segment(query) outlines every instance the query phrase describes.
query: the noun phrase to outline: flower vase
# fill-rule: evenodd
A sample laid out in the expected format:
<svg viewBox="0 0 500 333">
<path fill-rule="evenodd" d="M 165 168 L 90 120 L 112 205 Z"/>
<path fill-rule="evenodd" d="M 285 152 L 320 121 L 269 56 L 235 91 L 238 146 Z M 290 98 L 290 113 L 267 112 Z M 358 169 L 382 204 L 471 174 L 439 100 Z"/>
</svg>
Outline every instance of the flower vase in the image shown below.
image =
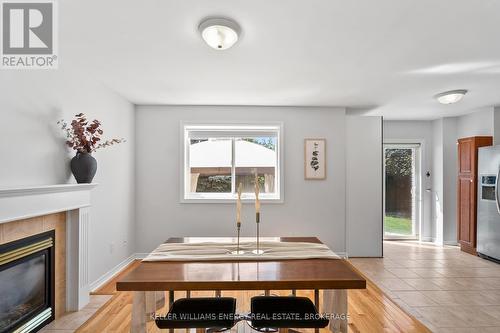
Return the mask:
<svg viewBox="0 0 500 333">
<path fill-rule="evenodd" d="M 95 158 L 89 153 L 77 152 L 75 156 L 71 160 L 70 167 L 71 165 L 71 170 L 78 184 L 79 183 L 91 183 L 96 173 L 97 169 L 97 162 Z"/>
</svg>

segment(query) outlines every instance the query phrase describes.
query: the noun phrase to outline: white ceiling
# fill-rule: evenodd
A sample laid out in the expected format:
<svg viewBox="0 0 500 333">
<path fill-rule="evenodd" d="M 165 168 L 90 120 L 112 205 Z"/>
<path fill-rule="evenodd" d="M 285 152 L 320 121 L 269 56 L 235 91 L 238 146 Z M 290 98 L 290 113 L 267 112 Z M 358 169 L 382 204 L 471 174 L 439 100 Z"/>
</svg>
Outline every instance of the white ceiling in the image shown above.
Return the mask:
<svg viewBox="0 0 500 333">
<path fill-rule="evenodd" d="M 410 119 L 429 119 L 466 113 L 476 108 L 500 103 L 500 0 L 302 0 L 176 0 L 82 0 L 77 1 L 60 1 L 60 66 L 77 67 L 93 75 L 105 84 L 136 104 L 242 105 L 291 105 L 344 106 L 391 118 Z M 241 39 L 231 50 L 214 51 L 203 43 L 197 30 L 199 22 L 207 16 L 224 16 L 236 20 L 242 27 Z M 470 90 L 469 94 L 459 104 L 444 106 L 437 104 L 432 95 L 443 91 L 462 88 Z"/>
</svg>

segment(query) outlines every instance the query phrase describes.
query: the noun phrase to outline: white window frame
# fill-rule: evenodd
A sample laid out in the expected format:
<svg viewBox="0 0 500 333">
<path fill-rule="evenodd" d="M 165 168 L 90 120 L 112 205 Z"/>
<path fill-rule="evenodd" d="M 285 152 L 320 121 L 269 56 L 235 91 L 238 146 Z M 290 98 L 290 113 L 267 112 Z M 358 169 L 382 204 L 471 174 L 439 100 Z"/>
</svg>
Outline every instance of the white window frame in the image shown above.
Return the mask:
<svg viewBox="0 0 500 333">
<path fill-rule="evenodd" d="M 190 172 L 189 163 L 190 131 L 202 131 L 212 136 L 228 135 L 228 131 L 236 134 L 227 137 L 244 137 L 246 132 L 270 132 L 277 133 L 277 156 L 276 181 L 276 192 L 272 194 L 262 193 L 258 196 L 262 202 L 273 203 L 284 203 L 284 193 L 283 178 L 284 180 L 283 155 L 284 147 L 283 138 L 284 130 L 282 122 L 224 123 L 219 122 L 215 123 L 201 123 L 181 122 L 180 131 L 180 150 L 181 154 L 180 163 L 180 203 L 234 203 L 237 198 L 236 193 L 194 193 L 190 192 Z M 255 201 L 255 193 L 243 193 L 242 198 L 243 203 Z M 233 159 L 234 157 L 234 144 L 233 146 Z M 236 180 L 232 179 L 233 183 Z M 232 167 L 234 168 L 234 162 Z"/>
</svg>

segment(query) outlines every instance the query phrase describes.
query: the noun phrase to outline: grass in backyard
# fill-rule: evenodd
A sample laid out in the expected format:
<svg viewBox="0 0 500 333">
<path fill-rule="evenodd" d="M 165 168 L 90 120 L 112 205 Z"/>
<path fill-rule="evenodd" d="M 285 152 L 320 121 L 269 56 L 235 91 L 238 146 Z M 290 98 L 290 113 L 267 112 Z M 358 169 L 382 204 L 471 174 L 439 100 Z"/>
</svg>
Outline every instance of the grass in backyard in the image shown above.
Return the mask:
<svg viewBox="0 0 500 333">
<path fill-rule="evenodd" d="M 385 232 L 387 233 L 405 235 L 411 235 L 412 233 L 412 226 L 411 219 L 406 218 L 402 218 L 389 216 L 385 216 L 384 220 L 384 224 Z"/>
</svg>

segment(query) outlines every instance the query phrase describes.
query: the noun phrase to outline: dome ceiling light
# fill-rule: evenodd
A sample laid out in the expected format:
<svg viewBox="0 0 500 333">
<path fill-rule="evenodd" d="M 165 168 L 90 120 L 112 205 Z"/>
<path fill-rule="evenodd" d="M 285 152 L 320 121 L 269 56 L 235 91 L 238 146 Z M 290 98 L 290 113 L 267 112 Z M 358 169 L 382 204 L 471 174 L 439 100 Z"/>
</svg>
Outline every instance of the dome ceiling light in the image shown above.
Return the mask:
<svg viewBox="0 0 500 333">
<path fill-rule="evenodd" d="M 201 22 L 199 26 L 199 30 L 202 37 L 205 42 L 211 47 L 217 50 L 225 50 L 231 48 L 238 40 L 241 30 L 238 24 L 231 20 L 223 18 L 210 18 Z"/>
<path fill-rule="evenodd" d="M 438 101 L 439 103 L 444 104 L 451 104 L 459 102 L 464 96 L 468 91 L 464 89 L 459 89 L 461 90 L 454 90 L 441 93 L 436 95 L 435 97 Z"/>
</svg>

